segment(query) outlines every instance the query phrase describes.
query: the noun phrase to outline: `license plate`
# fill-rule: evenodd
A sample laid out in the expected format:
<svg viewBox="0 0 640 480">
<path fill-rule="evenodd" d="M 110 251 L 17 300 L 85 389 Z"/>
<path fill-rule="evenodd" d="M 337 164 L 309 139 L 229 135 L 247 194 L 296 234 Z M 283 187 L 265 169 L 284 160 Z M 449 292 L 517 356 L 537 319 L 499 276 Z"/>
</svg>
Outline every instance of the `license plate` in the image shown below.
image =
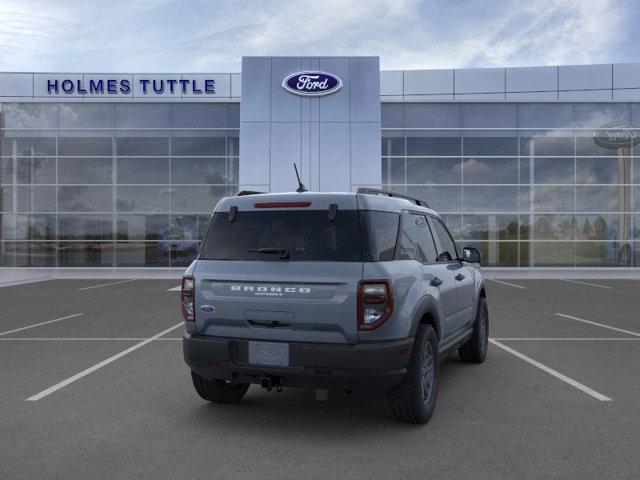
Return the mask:
<svg viewBox="0 0 640 480">
<path fill-rule="evenodd" d="M 249 363 L 257 365 L 289 366 L 289 343 L 259 342 L 250 341 L 248 346 L 249 354 Z"/>
</svg>

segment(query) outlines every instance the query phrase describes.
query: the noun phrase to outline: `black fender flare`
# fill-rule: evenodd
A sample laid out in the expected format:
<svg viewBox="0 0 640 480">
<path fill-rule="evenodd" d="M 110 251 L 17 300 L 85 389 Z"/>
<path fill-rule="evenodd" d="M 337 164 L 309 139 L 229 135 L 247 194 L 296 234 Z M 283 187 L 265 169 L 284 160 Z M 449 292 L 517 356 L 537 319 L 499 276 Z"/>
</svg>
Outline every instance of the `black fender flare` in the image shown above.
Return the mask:
<svg viewBox="0 0 640 480">
<path fill-rule="evenodd" d="M 434 298 L 430 296 L 424 296 L 417 305 L 413 317 L 410 334 L 412 337 L 416 335 L 418 327 L 423 317 L 428 314 L 433 318 L 433 325 L 437 338 L 441 341 L 442 324 L 439 312 Z"/>
</svg>

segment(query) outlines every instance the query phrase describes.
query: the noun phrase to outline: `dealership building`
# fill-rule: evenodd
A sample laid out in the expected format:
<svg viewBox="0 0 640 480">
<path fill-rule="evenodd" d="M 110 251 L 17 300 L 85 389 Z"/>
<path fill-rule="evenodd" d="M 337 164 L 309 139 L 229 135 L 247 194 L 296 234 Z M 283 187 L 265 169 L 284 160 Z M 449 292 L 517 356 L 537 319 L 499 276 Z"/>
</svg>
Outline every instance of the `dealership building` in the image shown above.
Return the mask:
<svg viewBox="0 0 640 480">
<path fill-rule="evenodd" d="M 640 63 L 476 69 L 380 71 L 378 57 L 244 57 L 241 73 L 0 73 L 0 267 L 184 267 L 195 257 L 216 201 L 241 189 L 278 192 L 295 190 L 294 161 L 310 191 L 354 191 L 359 187 L 383 188 L 421 198 L 441 214 L 460 243 L 480 248 L 486 266 L 520 268 L 561 267 L 640 267 L 640 129 Z"/>
</svg>

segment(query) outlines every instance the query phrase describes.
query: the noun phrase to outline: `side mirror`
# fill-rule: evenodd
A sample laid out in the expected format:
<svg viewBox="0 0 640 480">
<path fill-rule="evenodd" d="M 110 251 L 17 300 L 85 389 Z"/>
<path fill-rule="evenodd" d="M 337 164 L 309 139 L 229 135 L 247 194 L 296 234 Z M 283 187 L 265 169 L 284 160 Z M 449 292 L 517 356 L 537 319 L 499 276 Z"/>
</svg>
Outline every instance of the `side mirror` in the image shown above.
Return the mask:
<svg viewBox="0 0 640 480">
<path fill-rule="evenodd" d="M 464 247 L 462 253 L 462 261 L 470 263 L 481 263 L 482 257 L 480 252 L 477 248 L 471 247 Z"/>
</svg>

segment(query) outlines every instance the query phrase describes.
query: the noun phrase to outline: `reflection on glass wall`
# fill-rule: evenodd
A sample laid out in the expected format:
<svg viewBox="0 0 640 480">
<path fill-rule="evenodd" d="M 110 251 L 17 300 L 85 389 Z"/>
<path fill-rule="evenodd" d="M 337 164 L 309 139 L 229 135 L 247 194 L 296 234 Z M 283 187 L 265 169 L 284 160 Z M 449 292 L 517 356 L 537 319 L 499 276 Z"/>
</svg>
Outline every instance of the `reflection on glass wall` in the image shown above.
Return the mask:
<svg viewBox="0 0 640 480">
<path fill-rule="evenodd" d="M 0 266 L 93 266 L 97 267 L 128 266 L 186 266 L 194 257 L 208 224 L 209 215 L 219 198 L 237 192 L 238 176 L 239 103 L 145 103 L 110 104 L 54 103 L 3 103 L 0 108 L 0 119 L 4 121 L 0 146 Z"/>
<path fill-rule="evenodd" d="M 554 266 L 569 267 L 619 267 L 640 266 L 640 147 L 633 138 L 612 145 L 596 140 L 599 135 L 617 132 L 603 127 L 613 122 L 622 122 L 636 139 L 640 134 L 640 104 L 618 103 L 543 103 L 466 104 L 382 103 L 382 179 L 385 187 L 422 198 L 443 214 L 460 242 L 477 247 L 482 251 L 485 264 L 489 266 L 516 267 Z"/>
</svg>

